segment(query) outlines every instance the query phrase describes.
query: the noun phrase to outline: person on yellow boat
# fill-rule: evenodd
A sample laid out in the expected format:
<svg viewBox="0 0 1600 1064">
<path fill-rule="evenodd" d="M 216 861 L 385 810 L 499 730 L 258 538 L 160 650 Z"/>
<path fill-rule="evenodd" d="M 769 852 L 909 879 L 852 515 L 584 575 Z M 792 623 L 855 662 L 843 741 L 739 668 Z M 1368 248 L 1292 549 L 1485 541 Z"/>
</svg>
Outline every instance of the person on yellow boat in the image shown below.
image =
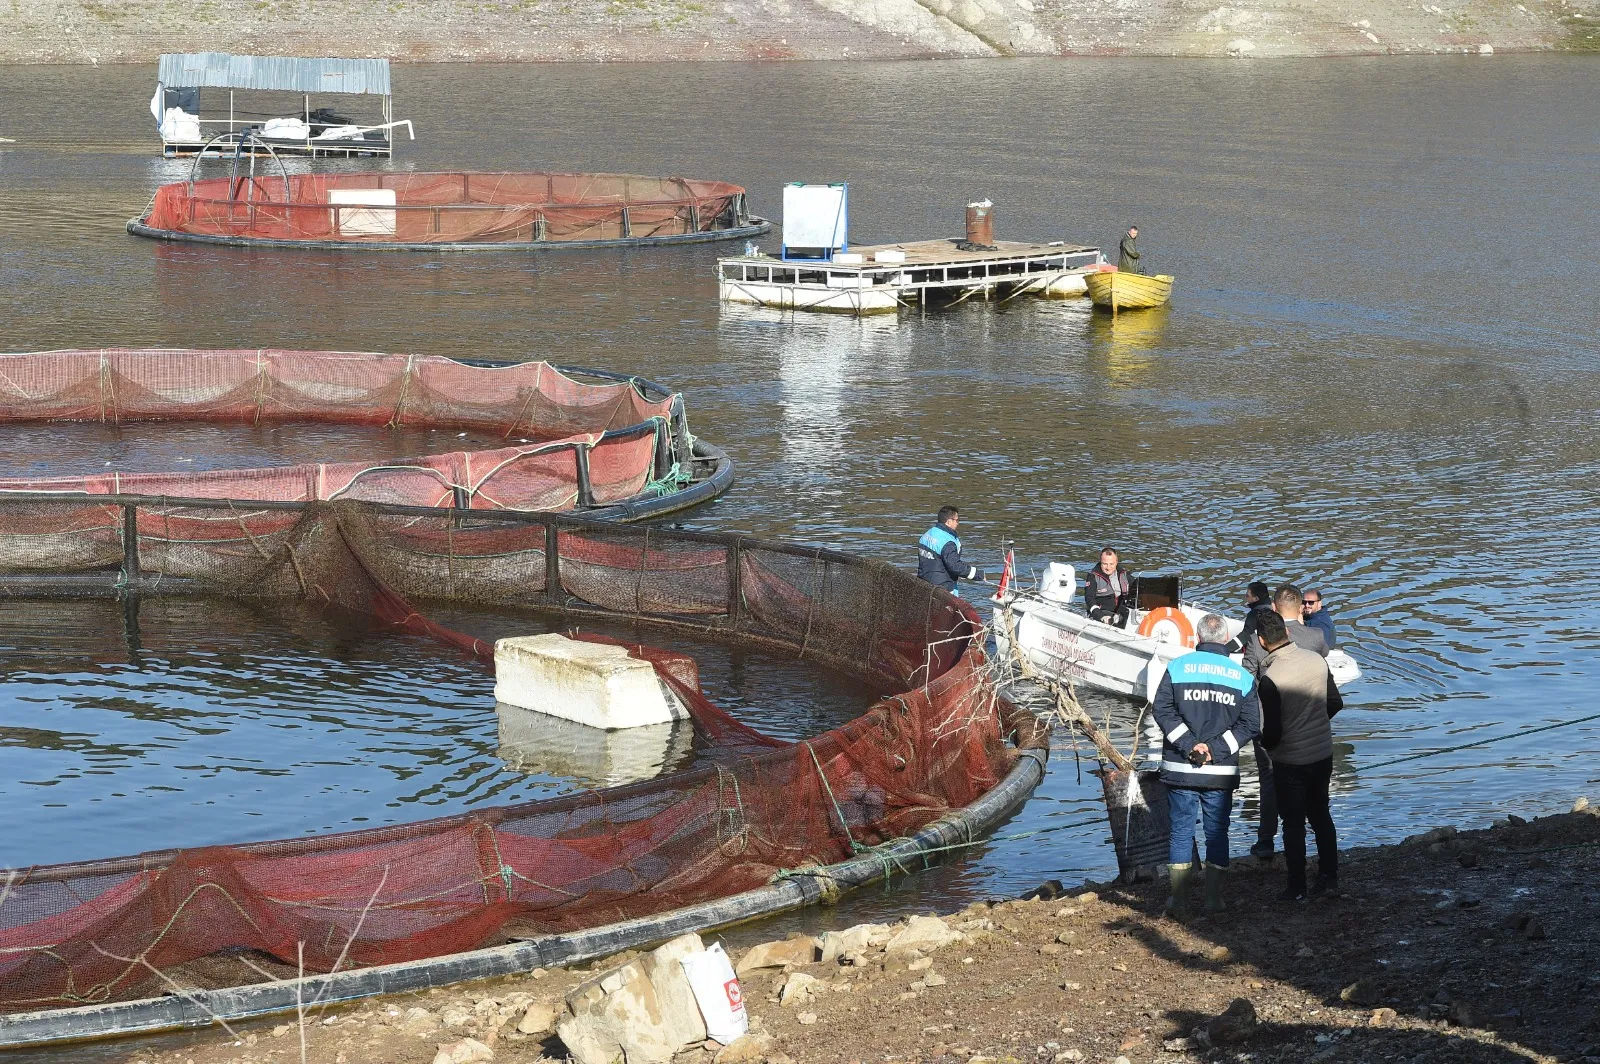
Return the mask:
<svg viewBox="0 0 1600 1064">
<path fill-rule="evenodd" d="M 1136 246 L 1136 242 L 1138 235 L 1138 226 L 1130 225 L 1125 235 L 1122 239 L 1119 248 L 1118 271 L 1139 274 L 1143 274 L 1143 269 L 1140 263 L 1141 256 Z"/>
</svg>

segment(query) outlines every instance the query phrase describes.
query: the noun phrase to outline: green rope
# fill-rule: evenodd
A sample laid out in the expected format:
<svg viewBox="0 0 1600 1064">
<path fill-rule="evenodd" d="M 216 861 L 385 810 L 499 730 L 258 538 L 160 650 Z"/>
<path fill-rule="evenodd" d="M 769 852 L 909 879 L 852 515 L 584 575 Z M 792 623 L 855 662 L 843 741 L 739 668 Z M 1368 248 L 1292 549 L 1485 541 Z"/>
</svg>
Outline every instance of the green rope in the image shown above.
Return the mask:
<svg viewBox="0 0 1600 1064">
<path fill-rule="evenodd" d="M 857 842 L 853 836 L 848 823 L 834 795 L 828 780 L 817 756 L 810 742 L 805 740 L 801 745 L 805 747 L 810 755 L 820 780 L 833 808 L 842 829 L 851 846 L 852 853 L 861 853 L 868 852 L 869 848 Z"/>
<path fill-rule="evenodd" d="M 1439 755 L 1483 746 L 1508 739 L 1522 737 L 1591 721 L 1600 720 L 1600 713 L 1531 729 L 1518 731 L 1451 747 L 1411 755 L 1367 766 L 1359 766 L 1359 771 L 1365 772 Z"/>
</svg>

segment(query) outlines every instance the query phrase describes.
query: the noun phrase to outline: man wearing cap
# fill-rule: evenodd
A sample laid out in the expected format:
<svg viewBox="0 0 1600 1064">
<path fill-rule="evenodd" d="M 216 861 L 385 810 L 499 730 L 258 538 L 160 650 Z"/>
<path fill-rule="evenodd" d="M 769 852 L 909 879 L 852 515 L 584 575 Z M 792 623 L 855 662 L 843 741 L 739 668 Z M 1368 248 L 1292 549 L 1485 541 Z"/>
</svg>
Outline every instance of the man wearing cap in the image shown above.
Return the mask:
<svg viewBox="0 0 1600 1064">
<path fill-rule="evenodd" d="M 1121 272 L 1140 274 L 1144 272 L 1140 263 L 1141 256 L 1136 247 L 1136 242 L 1138 235 L 1138 226 L 1130 225 L 1120 244 L 1117 268 Z"/>
</svg>

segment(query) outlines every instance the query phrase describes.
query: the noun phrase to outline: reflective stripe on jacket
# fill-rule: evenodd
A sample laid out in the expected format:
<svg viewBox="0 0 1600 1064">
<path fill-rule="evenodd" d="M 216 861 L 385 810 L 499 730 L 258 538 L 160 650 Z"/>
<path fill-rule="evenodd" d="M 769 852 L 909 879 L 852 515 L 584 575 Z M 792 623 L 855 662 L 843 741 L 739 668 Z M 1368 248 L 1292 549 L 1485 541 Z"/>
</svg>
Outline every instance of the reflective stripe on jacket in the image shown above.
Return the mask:
<svg viewBox="0 0 1600 1064">
<path fill-rule="evenodd" d="M 1224 645 L 1203 642 L 1196 650 L 1171 661 L 1160 683 L 1152 709 L 1163 736 L 1161 780 L 1168 785 L 1198 789 L 1232 789 L 1238 784 L 1238 751 L 1260 733 L 1260 702 L 1254 678 L 1226 656 Z M 1212 760 L 1200 766 L 1191 765 L 1186 758 L 1198 743 L 1207 744 Z"/>
</svg>

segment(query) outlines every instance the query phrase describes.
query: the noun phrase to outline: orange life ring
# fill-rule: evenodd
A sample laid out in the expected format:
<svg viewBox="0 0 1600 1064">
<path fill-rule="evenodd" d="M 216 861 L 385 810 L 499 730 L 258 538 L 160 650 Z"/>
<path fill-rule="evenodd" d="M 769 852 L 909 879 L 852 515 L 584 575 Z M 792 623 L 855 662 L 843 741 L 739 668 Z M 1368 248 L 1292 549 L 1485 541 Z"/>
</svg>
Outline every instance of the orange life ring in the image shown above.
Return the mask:
<svg viewBox="0 0 1600 1064">
<path fill-rule="evenodd" d="M 1139 625 L 1138 635 L 1153 639 L 1157 630 L 1164 622 L 1170 622 L 1177 630 L 1181 644 L 1186 647 L 1193 648 L 1198 644 L 1192 623 L 1182 611 L 1174 607 L 1158 607 L 1147 614 Z"/>
</svg>

